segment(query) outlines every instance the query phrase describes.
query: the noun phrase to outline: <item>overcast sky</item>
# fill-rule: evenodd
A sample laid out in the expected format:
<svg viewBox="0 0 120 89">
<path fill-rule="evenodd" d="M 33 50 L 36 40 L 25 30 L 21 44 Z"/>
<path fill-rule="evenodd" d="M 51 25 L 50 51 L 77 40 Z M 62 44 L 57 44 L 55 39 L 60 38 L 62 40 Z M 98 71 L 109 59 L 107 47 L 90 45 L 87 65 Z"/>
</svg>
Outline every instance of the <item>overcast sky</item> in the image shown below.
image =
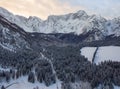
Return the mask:
<svg viewBox="0 0 120 89">
<path fill-rule="evenodd" d="M 79 10 L 84 10 L 89 14 L 97 14 L 103 16 L 107 18 L 111 18 L 120 16 L 120 0 L 0 0 L 0 6 L 5 8 L 12 12 L 12 13 L 22 15 L 27 17 L 30 16 L 36 16 L 42 18 L 40 19 L 45 19 L 49 16 L 47 15 L 59 15 L 68 13 L 75 12 Z"/>
</svg>

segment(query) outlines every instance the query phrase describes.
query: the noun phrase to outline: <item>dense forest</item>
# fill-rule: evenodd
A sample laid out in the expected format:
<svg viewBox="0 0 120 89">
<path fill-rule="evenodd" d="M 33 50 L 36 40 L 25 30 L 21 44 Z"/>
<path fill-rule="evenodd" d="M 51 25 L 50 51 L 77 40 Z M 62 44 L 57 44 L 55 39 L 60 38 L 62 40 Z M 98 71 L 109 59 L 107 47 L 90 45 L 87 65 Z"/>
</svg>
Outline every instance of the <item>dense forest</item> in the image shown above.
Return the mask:
<svg viewBox="0 0 120 89">
<path fill-rule="evenodd" d="M 67 87 L 64 87 L 64 89 L 70 89 L 69 83 L 72 83 L 80 81 L 89 82 L 92 88 L 98 87 L 100 84 L 104 86 L 109 86 L 110 88 L 108 89 L 113 89 L 113 84 L 119 86 L 120 86 L 120 63 L 118 62 L 107 61 L 103 62 L 98 65 L 95 64 L 88 61 L 84 56 L 80 55 L 79 48 L 76 46 L 59 47 L 55 46 L 50 46 L 52 47 L 48 47 L 44 50 L 40 52 L 43 54 L 37 53 L 31 50 L 27 51 L 18 52 L 14 53 L 8 51 L 1 48 L 0 49 L 0 63 L 2 68 L 10 68 L 10 70 L 8 71 L 0 71 L 0 81 L 1 83 L 4 79 L 5 80 L 8 82 L 12 79 L 17 79 L 21 77 L 21 76 L 25 76 L 28 75 L 28 82 L 34 83 L 36 81 L 40 81 L 38 82 L 42 83 L 44 82 L 46 86 L 50 86 L 51 84 L 56 83 L 56 79 L 55 76 L 57 75 L 58 79 L 64 83 L 63 85 Z M 56 75 L 53 73 L 51 64 L 50 63 L 46 58 L 47 58 L 52 61 L 53 66 L 55 71 L 56 71 Z M 37 80 L 35 80 L 35 77 L 37 77 Z M 45 57 L 42 56 L 45 55 Z"/>
</svg>

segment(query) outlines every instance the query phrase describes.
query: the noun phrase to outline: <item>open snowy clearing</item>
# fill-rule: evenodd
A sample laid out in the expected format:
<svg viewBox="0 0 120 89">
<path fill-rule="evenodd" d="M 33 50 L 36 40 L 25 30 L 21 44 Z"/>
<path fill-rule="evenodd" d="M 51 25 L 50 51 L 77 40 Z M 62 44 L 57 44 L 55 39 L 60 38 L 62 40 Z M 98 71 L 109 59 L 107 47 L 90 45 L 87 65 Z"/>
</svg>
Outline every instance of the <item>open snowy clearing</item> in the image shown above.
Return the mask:
<svg viewBox="0 0 120 89">
<path fill-rule="evenodd" d="M 116 61 L 120 61 L 120 47 L 118 46 L 102 46 L 104 47 L 99 47 L 99 48 L 95 56 L 95 58 L 94 63 L 98 64 L 104 61 L 109 61 L 107 60 Z M 87 59 L 88 57 L 88 60 L 92 62 L 92 60 L 94 53 L 96 49 L 96 47 L 84 47 L 79 51 L 81 51 L 81 55 L 84 55 Z"/>
<path fill-rule="evenodd" d="M 40 83 L 37 81 L 34 83 L 32 83 L 28 82 L 28 76 L 23 76 L 25 77 L 21 77 L 15 80 L 11 80 L 10 82 L 3 82 L 1 83 L 0 81 L 0 89 L 1 89 L 1 87 L 3 84 L 5 88 L 6 87 L 10 85 L 12 86 L 8 87 L 7 89 L 33 89 L 38 87 L 38 89 L 57 89 L 57 85 L 58 87 L 58 89 L 61 89 L 61 81 L 58 80 L 58 82 L 54 84 L 50 85 L 52 86 L 47 87 L 44 83 Z M 0 71 L 10 71 L 10 69 L 8 68 L 2 68 L 0 65 Z M 14 84 L 12 85 L 10 84 Z"/>
<path fill-rule="evenodd" d="M 95 53 L 96 47 L 85 47 L 80 50 L 81 51 L 81 55 L 83 55 L 87 58 L 88 58 L 89 61 L 92 62 L 94 51 Z"/>
<path fill-rule="evenodd" d="M 45 86 L 45 84 L 37 82 L 33 83 L 29 83 L 27 80 L 27 75 L 26 77 L 22 77 L 16 80 L 11 80 L 10 83 L 4 82 L 0 84 L 0 88 L 2 84 L 3 85 L 5 86 L 5 87 L 13 83 L 17 83 L 15 84 L 14 84 L 11 86 L 6 89 L 33 89 L 38 87 L 38 89 L 57 89 L 57 88 L 56 84 L 54 84 L 50 86 L 49 87 Z M 58 85 L 59 89 L 61 89 L 61 82 L 59 82 Z"/>
</svg>

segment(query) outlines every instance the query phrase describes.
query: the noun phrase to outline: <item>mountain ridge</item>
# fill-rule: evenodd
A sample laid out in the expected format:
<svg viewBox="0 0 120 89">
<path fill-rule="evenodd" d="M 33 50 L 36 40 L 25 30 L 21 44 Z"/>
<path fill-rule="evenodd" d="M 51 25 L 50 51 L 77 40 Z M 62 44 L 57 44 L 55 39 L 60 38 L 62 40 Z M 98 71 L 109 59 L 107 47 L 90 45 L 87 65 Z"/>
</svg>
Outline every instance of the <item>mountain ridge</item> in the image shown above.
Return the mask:
<svg viewBox="0 0 120 89">
<path fill-rule="evenodd" d="M 25 31 L 30 32 L 47 33 L 73 33 L 78 35 L 83 34 L 95 29 L 101 31 L 99 32 L 103 33 L 101 34 L 106 36 L 114 34 L 116 36 L 120 36 L 120 26 L 119 17 L 111 20 L 108 20 L 100 16 L 93 15 L 89 16 L 85 11 L 81 10 L 80 10 L 75 13 L 71 13 L 63 15 L 50 15 L 47 20 L 41 20 L 40 18 L 33 16 L 28 17 L 30 18 L 26 18 L 22 16 L 14 15 L 5 9 L 1 7 L 0 8 L 0 15 L 1 15 L 11 22 L 16 24 L 25 30 Z"/>
</svg>

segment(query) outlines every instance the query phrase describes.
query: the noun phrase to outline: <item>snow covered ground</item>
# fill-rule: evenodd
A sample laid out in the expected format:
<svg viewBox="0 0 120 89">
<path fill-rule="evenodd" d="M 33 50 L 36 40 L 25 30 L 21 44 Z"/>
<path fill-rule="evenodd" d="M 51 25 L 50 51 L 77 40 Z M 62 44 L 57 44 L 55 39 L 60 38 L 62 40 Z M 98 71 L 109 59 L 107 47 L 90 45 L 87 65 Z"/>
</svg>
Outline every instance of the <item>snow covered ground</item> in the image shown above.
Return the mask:
<svg viewBox="0 0 120 89">
<path fill-rule="evenodd" d="M 10 71 L 10 69 L 6 68 L 2 68 L 0 65 L 0 71 Z"/>
<path fill-rule="evenodd" d="M 112 89 L 120 89 L 120 86 L 115 86 L 113 83 L 113 87 L 115 88 Z M 100 84 L 99 86 L 94 89 L 102 89 L 102 86 Z"/>
<path fill-rule="evenodd" d="M 114 89 L 120 89 L 120 87 L 118 86 L 114 86 Z"/>
<path fill-rule="evenodd" d="M 43 83 L 39 83 L 37 80 L 35 83 L 32 83 L 28 82 L 28 76 L 23 76 L 25 77 L 19 77 L 21 78 L 14 80 L 9 81 L 11 82 L 3 82 L 1 83 L 0 81 L 0 89 L 1 89 L 1 86 L 4 85 L 6 87 L 11 84 L 13 84 L 12 86 L 11 86 L 6 89 L 33 89 L 37 87 L 39 88 L 37 89 L 57 89 L 57 85 L 59 89 L 61 89 L 61 81 L 59 81 L 58 79 L 57 84 L 54 84 L 48 87 Z M 6 71 L 10 71 L 10 69 L 8 68 L 4 68 L 0 67 L 0 71 L 4 71 L 2 70 Z M 12 83 L 16 83 L 14 84 Z"/>
<path fill-rule="evenodd" d="M 118 46 L 102 46 L 104 47 L 99 47 L 99 48 L 95 57 L 94 63 L 98 64 L 103 61 L 108 60 L 116 61 L 120 61 L 120 47 Z M 82 55 L 84 55 L 87 59 L 88 57 L 88 60 L 92 62 L 92 60 L 96 47 L 85 47 L 80 50 Z"/>
<path fill-rule="evenodd" d="M 8 87 L 8 89 L 33 89 L 37 87 L 39 88 L 37 89 L 57 89 L 56 84 L 54 84 L 50 86 L 49 87 L 45 86 L 45 84 L 37 82 L 33 83 L 29 83 L 27 80 L 27 75 L 26 77 L 22 77 L 18 79 L 13 81 L 12 79 L 10 82 L 11 83 L 4 82 L 0 84 L 0 88 L 2 84 L 3 85 L 5 86 L 5 87 L 13 83 L 17 83 L 12 85 L 13 86 Z M 59 88 L 60 89 L 61 89 L 61 84 L 60 80 L 58 84 Z"/>
<path fill-rule="evenodd" d="M 87 58 L 88 58 L 89 61 L 92 62 L 93 55 L 96 49 L 96 47 L 84 47 L 79 51 L 81 51 L 81 55 L 83 55 Z"/>
</svg>

